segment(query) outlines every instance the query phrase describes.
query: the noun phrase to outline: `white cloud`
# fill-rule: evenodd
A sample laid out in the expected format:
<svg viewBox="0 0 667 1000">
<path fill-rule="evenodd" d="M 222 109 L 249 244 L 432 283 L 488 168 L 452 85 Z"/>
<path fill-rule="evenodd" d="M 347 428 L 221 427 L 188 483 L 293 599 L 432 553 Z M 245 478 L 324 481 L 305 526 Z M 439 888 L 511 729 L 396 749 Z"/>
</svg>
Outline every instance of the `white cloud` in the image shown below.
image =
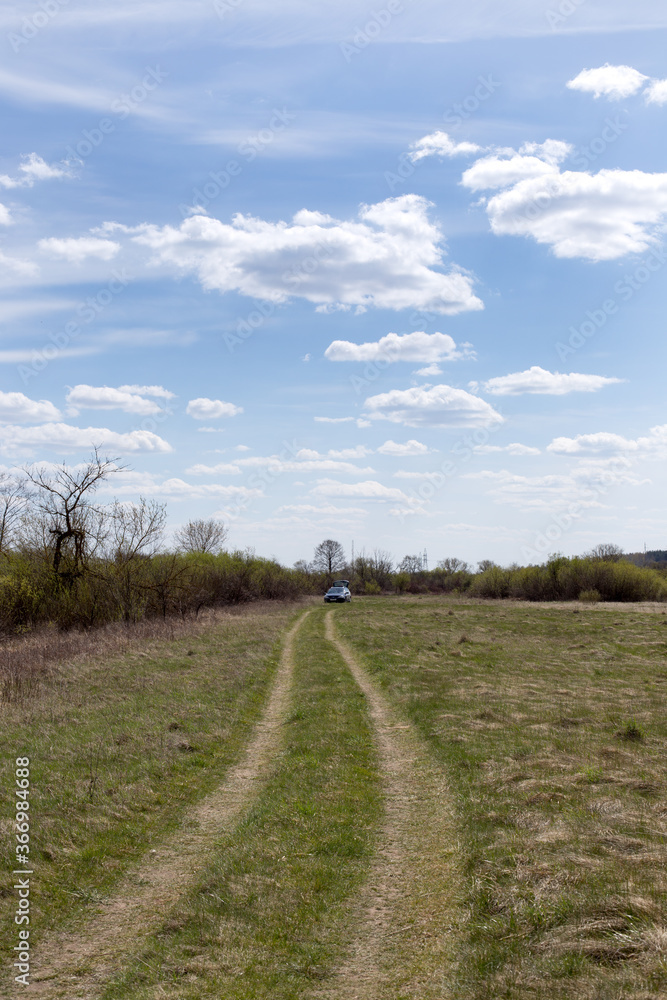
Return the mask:
<svg viewBox="0 0 667 1000">
<path fill-rule="evenodd" d="M 484 427 L 503 422 L 503 418 L 486 402 L 464 390 L 445 385 L 437 385 L 430 387 L 414 387 L 407 390 L 394 390 L 367 398 L 364 405 L 370 419 L 383 419 L 413 427 L 442 427 L 447 428 Z"/>
<path fill-rule="evenodd" d="M 417 480 L 421 480 L 441 482 L 443 479 L 443 474 L 436 471 L 414 471 L 398 470 L 393 473 L 394 478 Z"/>
<path fill-rule="evenodd" d="M 128 391 L 129 387 L 119 389 L 105 386 L 97 387 L 84 384 L 79 384 L 70 389 L 66 398 L 70 408 L 70 415 L 77 416 L 79 409 L 120 410 L 127 413 L 142 415 L 151 415 L 162 411 L 160 406 L 151 400 L 144 398 L 139 394 Z"/>
<path fill-rule="evenodd" d="M 355 420 L 355 418 L 351 416 L 349 417 L 340 417 L 336 418 L 315 416 L 313 421 L 322 423 L 337 424 L 351 422 Z"/>
<path fill-rule="evenodd" d="M 619 100 L 637 93 L 642 87 L 648 78 L 632 67 L 625 65 L 611 65 L 607 63 L 601 67 L 583 70 L 574 78 L 567 82 L 567 88 L 593 94 L 596 99 L 603 95 L 613 100 Z"/>
<path fill-rule="evenodd" d="M 580 257 L 596 261 L 609 260 L 646 250 L 655 241 L 667 214 L 667 173 L 647 173 L 637 170 L 602 169 L 596 175 L 583 171 L 566 171 L 561 173 L 554 167 L 545 172 L 543 176 L 532 176 L 517 182 L 489 199 L 486 208 L 492 231 L 497 235 L 511 235 L 531 237 L 539 243 L 550 245 L 557 257 L 568 258 Z M 492 186 L 497 186 L 501 178 L 498 174 Z"/>
<path fill-rule="evenodd" d="M 145 473 L 126 476 L 124 485 L 114 488 L 114 492 L 119 495 L 136 495 L 139 491 L 142 495 L 163 497 L 174 500 L 187 500 L 213 498 L 225 498 L 248 499 L 264 496 L 263 490 L 256 488 L 250 488 L 243 486 L 231 486 L 219 484 L 191 484 L 178 477 L 160 481 L 155 476 Z"/>
<path fill-rule="evenodd" d="M 310 504 L 297 504 L 295 505 L 285 505 L 280 507 L 275 513 L 279 513 L 287 511 L 297 513 L 314 513 L 320 515 L 330 515 L 335 514 L 352 515 L 364 515 L 368 512 L 365 508 L 353 507 L 341 507 L 330 504 L 324 504 L 317 506 Z"/>
<path fill-rule="evenodd" d="M 540 448 L 525 445 L 515 442 L 505 446 L 489 445 L 478 445 L 474 446 L 473 451 L 477 454 L 482 454 L 505 453 L 514 456 L 536 456 L 541 454 Z"/>
<path fill-rule="evenodd" d="M 19 454 L 26 450 L 47 449 L 58 453 L 75 451 L 97 447 L 124 454 L 135 453 L 166 453 L 172 450 L 171 446 L 163 439 L 151 432 L 138 430 L 127 433 L 118 433 L 105 428 L 93 427 L 81 428 L 66 424 L 49 422 L 32 428 L 25 428 L 10 425 L 0 426 L 0 451 L 6 454 Z"/>
<path fill-rule="evenodd" d="M 339 340 L 332 342 L 326 350 L 324 355 L 327 360 L 337 362 L 364 362 L 380 360 L 389 363 L 402 361 L 413 362 L 434 362 L 442 360 L 455 360 L 471 355 L 466 344 L 463 350 L 457 349 L 457 345 L 451 336 L 437 332 L 430 334 L 420 331 L 407 334 L 388 333 L 377 341 L 360 344 Z"/>
<path fill-rule="evenodd" d="M 60 178 L 71 177 L 70 171 L 64 167 L 60 166 L 50 165 L 34 152 L 26 155 L 19 167 L 22 176 L 13 179 L 7 175 L 0 175 L 0 185 L 6 188 L 27 187 L 32 187 L 36 181 Z"/>
<path fill-rule="evenodd" d="M 304 298 L 325 310 L 354 307 L 360 310 L 370 307 L 394 309 L 421 308 L 445 315 L 484 308 L 482 302 L 472 293 L 472 278 L 453 266 L 446 274 L 434 269 L 443 265 L 444 253 L 440 228 L 427 217 L 430 203 L 420 196 L 409 194 L 361 207 L 356 220 L 313 220 L 298 213 L 291 223 L 273 222 L 237 214 L 229 224 L 198 214 L 183 221 L 180 227 L 145 225 L 134 230 L 134 240 L 154 251 L 154 260 L 183 274 L 195 273 L 206 290 L 231 291 L 280 304 L 295 296 Z M 108 226 L 106 232 L 125 227 Z"/>
<path fill-rule="evenodd" d="M 483 383 L 485 391 L 497 395 L 517 395 L 526 393 L 535 394 L 561 395 L 573 392 L 591 392 L 598 391 L 608 385 L 622 382 L 622 379 L 577 373 L 564 374 L 550 372 L 538 366 L 533 366 L 527 370 L 493 378 Z"/>
<path fill-rule="evenodd" d="M 153 385 L 148 386 L 142 385 L 123 385 L 118 387 L 120 392 L 126 392 L 138 395 L 149 396 L 168 400 L 176 398 L 174 393 L 161 386 Z"/>
<path fill-rule="evenodd" d="M 110 240 L 93 237 L 69 238 L 53 238 L 40 239 L 38 245 L 42 251 L 56 257 L 61 257 L 72 263 L 81 263 L 91 257 L 106 261 L 111 260 L 120 250 L 120 244 Z"/>
<path fill-rule="evenodd" d="M 58 409 L 50 402 L 46 400 L 35 401 L 19 392 L 6 392 L 0 391 L 0 422 L 24 422 L 28 423 L 37 422 L 55 421 L 60 419 L 61 415 Z"/>
<path fill-rule="evenodd" d="M 378 453 L 396 457 L 402 457 L 423 455 L 428 454 L 431 450 L 424 444 L 414 439 L 411 439 L 404 443 L 397 443 L 392 440 L 388 440 L 377 449 Z"/>
<path fill-rule="evenodd" d="M 186 413 L 190 416 L 197 420 L 205 420 L 218 419 L 224 417 L 233 417 L 243 412 L 243 408 L 231 403 L 219 400 L 213 400 L 205 397 L 201 397 L 189 401 L 186 408 Z"/>
<path fill-rule="evenodd" d="M 18 277 L 34 277 L 39 273 L 39 269 L 33 262 L 9 256 L 0 251 L 0 284 L 12 286 L 13 282 L 10 275 L 14 274 Z M 3 206 L 0 205 L 0 223 L 3 222 L 2 212 Z M 9 272 L 9 279 L 6 273 Z M 1 274 L 3 270 L 6 274 Z"/>
<path fill-rule="evenodd" d="M 667 103 L 667 79 L 653 80 L 644 92 L 644 96 L 646 103 L 655 103 L 661 105 Z"/>
<path fill-rule="evenodd" d="M 240 467 L 236 464 L 224 463 L 219 463 L 213 466 L 209 466 L 202 464 L 196 464 L 186 469 L 186 473 L 192 475 L 237 475 L 241 473 Z"/>
<path fill-rule="evenodd" d="M 578 435 L 574 438 L 562 437 L 555 438 L 547 447 L 547 451 L 558 454 L 576 455 L 578 454 L 595 455 L 632 453 L 652 457 L 664 457 L 667 453 L 667 424 L 652 427 L 648 435 L 632 439 L 610 432 L 601 432 Z"/>
<path fill-rule="evenodd" d="M 0 225 L 12 225 L 12 220 L 11 215 L 8 209 L 4 205 L 0 203 Z"/>
<path fill-rule="evenodd" d="M 241 467 L 252 468 L 266 468 L 272 474 L 280 474 L 288 472 L 320 471 L 337 472 L 345 472 L 357 474 L 366 474 L 374 472 L 373 468 L 360 468 L 351 463 L 320 456 L 315 452 L 303 449 L 297 453 L 295 460 L 289 460 L 276 456 L 255 456 L 236 459 L 232 466 L 237 472 Z M 199 464 L 186 471 L 198 474 L 217 474 L 231 467 L 223 465 L 208 466 Z"/>
<path fill-rule="evenodd" d="M 449 157 L 478 153 L 482 148 L 468 141 L 456 142 L 445 132 L 439 130 L 422 138 L 410 146 L 413 151 L 409 154 L 409 158 L 412 162 L 416 162 L 426 157 L 434 155 Z"/>
<path fill-rule="evenodd" d="M 568 156 L 572 149 L 569 144 L 561 141 L 548 139 L 542 144 L 526 143 L 517 151 L 510 149 L 497 150 L 494 154 L 478 160 L 464 172 L 461 183 L 471 191 L 505 188 L 524 180 L 558 175 L 558 164 Z"/>
<path fill-rule="evenodd" d="M 433 363 L 425 367 L 414 371 L 413 374 L 423 377 L 431 377 L 443 375 L 443 371 L 437 363 Z"/>
<path fill-rule="evenodd" d="M 343 497 L 351 497 L 377 501 L 398 500 L 410 503 L 410 499 L 401 490 L 385 486 L 376 481 L 370 480 L 355 484 L 348 484 L 329 479 L 318 480 L 318 485 L 311 490 L 311 495 Z"/>
<path fill-rule="evenodd" d="M 328 452 L 328 456 L 332 458 L 338 458 L 342 459 L 351 458 L 363 458 L 373 453 L 372 450 L 363 445 L 359 445 L 352 448 L 348 448 L 339 450 L 331 449 Z"/>
<path fill-rule="evenodd" d="M 611 487 L 624 485 L 639 486 L 646 484 L 646 480 L 638 480 L 628 470 L 628 464 L 615 459 L 612 464 L 605 462 L 591 462 L 577 466 L 568 474 L 529 477 L 517 475 L 505 470 L 494 472 L 488 470 L 466 474 L 463 478 L 484 481 L 493 484 L 487 492 L 496 503 L 513 505 L 524 511 L 537 510 L 553 511 L 575 503 L 580 508 L 598 508 L 604 506 L 600 498 L 604 498 Z"/>
</svg>

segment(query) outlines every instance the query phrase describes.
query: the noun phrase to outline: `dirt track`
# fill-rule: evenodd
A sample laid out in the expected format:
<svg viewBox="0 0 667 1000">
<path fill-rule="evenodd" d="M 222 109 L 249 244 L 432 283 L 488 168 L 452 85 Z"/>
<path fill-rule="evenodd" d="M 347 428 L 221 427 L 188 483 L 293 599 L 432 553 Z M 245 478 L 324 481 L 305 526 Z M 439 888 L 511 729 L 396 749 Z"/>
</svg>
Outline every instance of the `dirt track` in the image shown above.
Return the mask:
<svg viewBox="0 0 667 1000">
<path fill-rule="evenodd" d="M 293 668 L 293 638 L 309 612 L 305 612 L 286 634 L 280 664 L 268 704 L 242 760 L 231 769 L 222 785 L 198 804 L 185 825 L 156 849 L 145 855 L 141 863 L 124 877 L 107 903 L 95 912 L 86 914 L 86 922 L 75 934 L 55 935 L 41 943 L 35 959 L 33 980 L 29 989 L 31 997 L 76 1000 L 90 1000 L 99 995 L 110 978 L 120 972 L 163 918 L 165 912 L 190 885 L 205 865 L 213 844 L 220 835 L 234 826 L 264 780 L 281 736 L 281 724 L 287 709 Z"/>
</svg>

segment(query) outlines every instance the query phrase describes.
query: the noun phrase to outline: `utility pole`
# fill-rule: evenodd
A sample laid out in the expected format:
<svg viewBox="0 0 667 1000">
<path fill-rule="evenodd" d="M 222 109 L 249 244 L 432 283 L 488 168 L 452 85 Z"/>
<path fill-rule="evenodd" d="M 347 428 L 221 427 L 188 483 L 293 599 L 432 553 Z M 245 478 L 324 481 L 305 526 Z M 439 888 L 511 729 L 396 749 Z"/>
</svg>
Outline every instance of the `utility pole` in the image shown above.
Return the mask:
<svg viewBox="0 0 667 1000">
<path fill-rule="evenodd" d="M 422 561 L 422 570 L 427 571 L 428 569 L 428 560 L 426 547 L 423 552 Z"/>
</svg>

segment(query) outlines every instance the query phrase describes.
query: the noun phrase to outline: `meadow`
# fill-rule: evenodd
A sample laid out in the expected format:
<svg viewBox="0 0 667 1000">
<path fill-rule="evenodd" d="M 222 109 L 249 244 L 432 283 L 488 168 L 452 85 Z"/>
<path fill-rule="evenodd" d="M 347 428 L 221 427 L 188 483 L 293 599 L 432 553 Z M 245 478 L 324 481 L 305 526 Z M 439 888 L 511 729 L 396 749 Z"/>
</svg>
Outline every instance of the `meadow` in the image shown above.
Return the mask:
<svg viewBox="0 0 667 1000">
<path fill-rule="evenodd" d="M 667 993 L 667 718 L 667 615 L 663 604 L 490 601 L 453 596 L 362 597 L 328 610 L 312 597 L 291 605 L 275 601 L 207 613 L 194 622 L 109 644 L 103 655 L 70 646 L 2 707 L 2 828 L 7 862 L 0 887 L 0 996 L 16 996 L 10 957 L 15 941 L 13 876 L 13 769 L 16 756 L 30 756 L 33 886 L 31 991 L 36 997 L 167 998 L 371 998 L 426 1000 L 501 998 L 651 998 Z M 117 914 L 114 946 L 104 951 L 105 924 Z"/>
</svg>

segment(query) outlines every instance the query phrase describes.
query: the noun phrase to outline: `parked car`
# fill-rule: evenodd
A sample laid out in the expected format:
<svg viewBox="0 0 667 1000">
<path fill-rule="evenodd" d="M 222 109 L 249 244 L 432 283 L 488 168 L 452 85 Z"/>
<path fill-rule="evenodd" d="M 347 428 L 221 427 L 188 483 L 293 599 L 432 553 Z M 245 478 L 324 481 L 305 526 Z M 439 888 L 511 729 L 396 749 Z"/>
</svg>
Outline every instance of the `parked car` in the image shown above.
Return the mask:
<svg viewBox="0 0 667 1000">
<path fill-rule="evenodd" d="M 347 586 L 338 585 L 343 582 L 340 581 L 330 588 L 325 595 L 324 598 L 325 603 L 342 603 L 351 601 L 351 594 Z"/>
</svg>

